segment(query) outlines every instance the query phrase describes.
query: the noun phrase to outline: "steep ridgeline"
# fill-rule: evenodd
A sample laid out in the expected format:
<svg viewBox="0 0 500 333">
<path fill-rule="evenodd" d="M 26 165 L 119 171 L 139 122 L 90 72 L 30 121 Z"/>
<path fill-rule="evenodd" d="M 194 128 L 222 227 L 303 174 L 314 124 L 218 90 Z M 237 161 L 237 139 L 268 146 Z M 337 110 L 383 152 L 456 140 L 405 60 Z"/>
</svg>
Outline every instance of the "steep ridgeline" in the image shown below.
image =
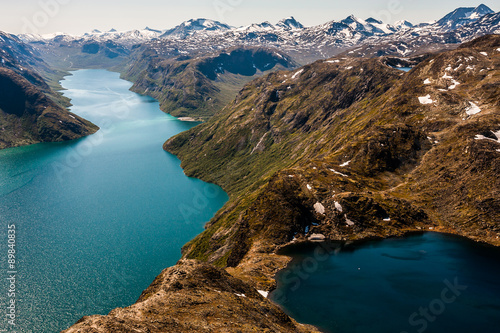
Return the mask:
<svg viewBox="0 0 500 333">
<path fill-rule="evenodd" d="M 235 332 L 248 333 L 252 332 L 301 333 L 320 333 L 314 328 L 298 324 L 291 319 L 277 306 L 270 302 L 249 285 L 240 280 L 233 277 L 223 270 L 210 265 L 190 260 L 182 260 L 175 266 L 164 270 L 142 294 L 136 304 L 126 308 L 113 310 L 106 316 L 97 316 L 85 317 L 73 326 L 62 333 L 103 333 L 108 332 L 121 333 L 144 332 L 157 333 L 174 332 L 178 333 L 209 332 Z"/>
<path fill-rule="evenodd" d="M 387 59 L 332 59 L 320 61 L 291 72 L 276 72 L 248 83 L 234 101 L 208 121 L 169 140 L 164 147 L 180 156 L 187 174 L 221 184 L 232 198 L 207 226 L 207 230 L 184 247 L 182 261 L 160 274 L 134 305 L 112 311 L 106 316 L 85 317 L 64 333 L 83 332 L 316 332 L 313 328 L 296 324 L 260 294 L 275 287 L 274 274 L 289 263 L 289 258 L 275 254 L 276 250 L 290 242 L 314 239 L 350 240 L 397 235 L 430 228 L 452 232 L 500 246 L 500 225 L 500 96 L 499 92 L 500 36 L 488 36 L 462 46 L 457 50 L 431 56 L 407 74 L 386 65 Z M 201 259 L 204 263 L 189 258 Z"/>
<path fill-rule="evenodd" d="M 219 184 L 231 194 L 231 200 L 207 226 L 207 230 L 184 247 L 184 257 L 201 259 L 222 266 L 237 267 L 234 274 L 254 274 L 259 270 L 272 274 L 275 269 L 263 267 L 275 259 L 263 260 L 278 247 L 295 239 L 305 239 L 317 233 L 334 240 L 352 240 L 403 234 L 409 231 L 431 228 L 455 233 L 500 246 L 500 93 L 500 36 L 486 36 L 451 51 L 435 55 L 422 62 L 408 74 L 385 66 L 385 59 L 333 59 L 318 62 L 295 71 L 274 73 L 247 85 L 234 102 L 208 122 L 170 139 L 163 148 L 180 156 L 186 174 Z M 261 289 L 274 284 L 261 275 Z"/>
<path fill-rule="evenodd" d="M 209 56 L 203 54 L 191 55 L 181 55 L 174 58 L 166 58 L 149 49 L 144 50 L 133 65 L 129 68 L 124 76 L 135 82 L 132 90 L 139 93 L 149 95 L 159 100 L 162 110 L 178 117 L 190 117 L 200 120 L 206 120 L 228 103 L 235 97 L 244 84 L 267 72 L 281 69 L 292 68 L 297 65 L 288 56 L 272 49 L 258 48 L 235 48 Z"/>
<path fill-rule="evenodd" d="M 61 105 L 67 105 L 67 101 L 50 87 L 47 81 L 54 85 L 54 78 L 61 75 L 49 67 L 42 59 L 38 52 L 15 36 L 0 32 L 0 149 L 10 147 L 42 142 L 60 141 L 78 138 L 95 132 L 98 128 L 89 122 L 67 112 Z"/>
<path fill-rule="evenodd" d="M 10 69 L 0 68 L 0 149 L 42 142 L 52 142 L 69 140 L 79 138 L 96 132 L 98 127 L 87 121 L 67 111 L 57 104 L 36 86 Z"/>
<path fill-rule="evenodd" d="M 384 36 L 380 38 L 369 38 L 361 45 L 342 54 L 351 57 L 373 57 L 388 56 L 411 57 L 425 53 L 455 49 L 461 43 L 488 34 L 500 34 L 500 13 L 491 13 L 484 7 L 480 6 L 476 8 L 460 8 L 446 16 L 437 22 L 431 25 L 422 25 L 408 29 L 404 29 L 392 35 Z"/>
<path fill-rule="evenodd" d="M 16 36 L 2 32 L 0 32 L 0 68 L 6 68 L 11 70 L 23 77 L 31 83 L 35 85 L 44 92 L 48 94 L 59 102 L 63 101 L 60 95 L 55 93 L 51 89 L 47 83 L 60 74 L 55 71 L 46 64 L 38 50 L 30 45 L 25 43 Z"/>
</svg>

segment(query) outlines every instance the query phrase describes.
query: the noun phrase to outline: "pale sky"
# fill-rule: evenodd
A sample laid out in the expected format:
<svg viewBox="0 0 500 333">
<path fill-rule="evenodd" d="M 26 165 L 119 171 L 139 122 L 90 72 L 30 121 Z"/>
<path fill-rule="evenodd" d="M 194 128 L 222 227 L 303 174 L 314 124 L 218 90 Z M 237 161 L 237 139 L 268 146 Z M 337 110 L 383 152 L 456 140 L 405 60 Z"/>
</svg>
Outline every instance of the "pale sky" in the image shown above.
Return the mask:
<svg viewBox="0 0 500 333">
<path fill-rule="evenodd" d="M 483 3 L 495 11 L 500 11 L 498 0 L 478 2 L 457 0 L 351 0 L 209 0 L 41 0 L 12 0 L 3 2 L 0 14 L 0 30 L 16 34 L 28 32 L 44 34 L 58 32 L 64 32 L 72 34 L 82 34 L 96 28 L 103 31 L 114 28 L 120 31 L 145 28 L 147 26 L 160 30 L 173 27 L 186 20 L 193 18 L 209 18 L 234 26 L 240 26 L 267 21 L 274 23 L 285 17 L 292 16 L 306 26 L 318 25 L 333 20 L 340 20 L 352 14 L 363 19 L 374 17 L 388 23 L 393 23 L 398 20 L 406 19 L 413 23 L 418 23 L 436 20 L 458 7 L 475 7 Z"/>
</svg>

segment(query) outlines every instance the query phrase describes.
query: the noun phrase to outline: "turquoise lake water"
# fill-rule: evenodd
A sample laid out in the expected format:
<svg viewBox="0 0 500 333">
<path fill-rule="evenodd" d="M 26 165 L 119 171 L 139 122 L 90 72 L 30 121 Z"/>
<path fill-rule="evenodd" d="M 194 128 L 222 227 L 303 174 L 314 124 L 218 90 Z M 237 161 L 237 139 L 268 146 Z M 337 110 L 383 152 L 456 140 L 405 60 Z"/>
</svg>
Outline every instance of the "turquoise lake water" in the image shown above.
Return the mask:
<svg viewBox="0 0 500 333">
<path fill-rule="evenodd" d="M 120 79 L 118 74 L 102 70 L 81 70 L 66 78 L 62 83 L 65 88 L 64 95 L 72 99 L 72 111 L 102 127 L 97 134 L 75 141 L 63 143 L 40 144 L 0 151 L 0 307 L 1 311 L 0 330 L 14 331 L 5 314 L 10 301 L 15 300 L 16 332 L 60 332 L 85 315 L 106 314 L 113 308 L 131 305 L 163 269 L 176 263 L 180 256 L 180 248 L 203 230 L 203 226 L 229 198 L 219 187 L 185 176 L 176 157 L 162 150 L 162 145 L 169 137 L 193 127 L 194 123 L 182 122 L 160 111 L 158 103 L 153 99 L 130 92 L 131 83 Z M 9 296 L 8 231 L 13 224 L 15 229 L 15 295 Z"/>
<path fill-rule="evenodd" d="M 482 245 L 458 237 L 433 233 L 427 233 L 419 235 L 349 245 L 329 244 L 312 244 L 290 248 L 283 252 L 294 258 L 289 267 L 278 274 L 278 289 L 269 296 L 280 305 L 286 312 L 300 322 L 316 325 L 326 332 L 361 333 L 443 333 L 500 332 L 500 249 Z"/>
</svg>

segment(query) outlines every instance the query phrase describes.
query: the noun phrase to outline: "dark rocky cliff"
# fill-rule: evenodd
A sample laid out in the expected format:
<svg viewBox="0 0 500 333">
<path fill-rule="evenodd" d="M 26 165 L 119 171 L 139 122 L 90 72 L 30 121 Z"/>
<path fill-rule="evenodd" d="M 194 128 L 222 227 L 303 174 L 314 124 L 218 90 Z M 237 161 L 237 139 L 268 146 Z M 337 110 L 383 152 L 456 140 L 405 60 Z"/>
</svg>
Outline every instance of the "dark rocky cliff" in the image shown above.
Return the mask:
<svg viewBox="0 0 500 333">
<path fill-rule="evenodd" d="M 69 140 L 79 138 L 96 132 L 98 127 L 76 115 L 70 113 L 57 104 L 36 86 L 10 69 L 0 68 L 0 148 L 5 148 L 43 142 L 52 142 Z"/>
</svg>

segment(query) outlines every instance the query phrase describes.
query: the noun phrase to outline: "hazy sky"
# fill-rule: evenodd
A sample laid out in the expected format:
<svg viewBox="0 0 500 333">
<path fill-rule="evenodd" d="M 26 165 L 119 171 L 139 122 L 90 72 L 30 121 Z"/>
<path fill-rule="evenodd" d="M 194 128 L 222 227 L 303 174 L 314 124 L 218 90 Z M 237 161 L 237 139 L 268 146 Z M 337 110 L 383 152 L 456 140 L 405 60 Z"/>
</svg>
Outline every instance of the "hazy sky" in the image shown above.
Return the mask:
<svg viewBox="0 0 500 333">
<path fill-rule="evenodd" d="M 375 17 L 389 23 L 403 19 L 416 23 L 425 22 L 438 19 L 459 6 L 475 7 L 482 2 L 452 0 L 350 0 L 209 0 L 42 0 L 4 1 L 0 14 L 0 30 L 12 33 L 35 32 L 42 34 L 57 32 L 65 32 L 73 34 L 81 34 L 93 29 L 106 30 L 113 28 L 120 30 L 142 29 L 147 26 L 158 29 L 170 28 L 186 20 L 193 18 L 208 18 L 221 21 L 234 26 L 240 26 L 267 21 L 274 23 L 285 17 L 292 16 L 307 26 L 317 25 L 333 20 L 340 20 L 352 14 L 361 18 Z M 498 0 L 488 0 L 483 2 L 495 11 L 500 10 Z"/>
</svg>

